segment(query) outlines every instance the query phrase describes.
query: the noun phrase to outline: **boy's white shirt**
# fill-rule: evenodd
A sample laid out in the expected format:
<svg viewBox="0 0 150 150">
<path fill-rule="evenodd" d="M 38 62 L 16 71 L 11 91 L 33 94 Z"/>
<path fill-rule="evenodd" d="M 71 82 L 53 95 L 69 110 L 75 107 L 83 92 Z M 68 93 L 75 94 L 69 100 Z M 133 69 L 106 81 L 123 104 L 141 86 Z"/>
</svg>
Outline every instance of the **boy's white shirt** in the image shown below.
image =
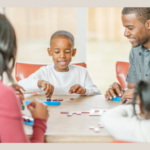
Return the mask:
<svg viewBox="0 0 150 150">
<path fill-rule="evenodd" d="M 101 117 L 101 121 L 107 131 L 116 139 L 123 140 L 123 141 L 140 142 L 149 142 L 150 144 L 150 119 L 147 120 L 140 116 L 139 117 L 140 111 L 139 107 L 140 106 L 136 105 L 136 113 L 138 117 L 138 118 L 134 115 L 133 106 L 131 105 L 123 105 L 113 108 L 107 112 Z"/>
<path fill-rule="evenodd" d="M 70 94 L 68 93 L 71 87 L 76 84 L 79 84 L 86 89 L 86 91 L 85 95 L 92 95 L 101 94 L 101 92 L 97 89 L 96 85 L 94 85 L 92 80 L 88 73 L 87 69 L 80 66 L 73 65 L 69 65 L 69 71 L 67 72 L 59 72 L 54 69 L 54 64 L 52 64 L 42 67 L 34 73 L 29 76 L 29 77 L 18 82 L 19 85 L 21 86 L 28 92 L 38 91 L 39 94 L 43 94 L 44 92 L 43 90 L 38 87 L 38 80 L 43 80 L 47 81 L 54 86 L 54 90 L 53 94 L 64 94 L 62 95 Z"/>
</svg>

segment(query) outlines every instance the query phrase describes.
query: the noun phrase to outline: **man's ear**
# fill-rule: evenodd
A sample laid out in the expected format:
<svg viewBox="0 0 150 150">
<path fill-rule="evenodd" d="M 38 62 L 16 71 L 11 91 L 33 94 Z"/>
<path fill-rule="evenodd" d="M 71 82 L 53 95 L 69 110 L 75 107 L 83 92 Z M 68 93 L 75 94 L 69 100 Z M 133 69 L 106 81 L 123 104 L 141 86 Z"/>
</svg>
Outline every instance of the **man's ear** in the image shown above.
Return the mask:
<svg viewBox="0 0 150 150">
<path fill-rule="evenodd" d="M 47 48 L 47 49 L 49 56 L 52 56 L 52 52 L 51 48 Z"/>
<path fill-rule="evenodd" d="M 74 57 L 76 53 L 76 49 L 73 49 L 72 54 L 73 58 Z"/>
<path fill-rule="evenodd" d="M 149 31 L 150 29 L 150 19 L 146 21 L 146 26 Z"/>
</svg>

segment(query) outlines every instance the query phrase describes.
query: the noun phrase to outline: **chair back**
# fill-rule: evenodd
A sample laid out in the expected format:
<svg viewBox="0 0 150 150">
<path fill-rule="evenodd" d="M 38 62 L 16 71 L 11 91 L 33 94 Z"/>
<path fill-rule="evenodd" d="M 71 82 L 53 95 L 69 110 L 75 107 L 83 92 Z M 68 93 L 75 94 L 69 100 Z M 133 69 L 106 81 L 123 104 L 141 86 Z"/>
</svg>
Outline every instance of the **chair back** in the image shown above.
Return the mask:
<svg viewBox="0 0 150 150">
<path fill-rule="evenodd" d="M 20 62 L 16 62 L 15 71 L 15 75 L 17 82 L 28 77 L 33 73 L 39 69 L 41 67 L 46 66 L 49 64 L 44 64 L 30 63 Z M 71 63 L 71 65 L 78 65 L 86 68 L 86 64 L 83 62 L 79 63 Z"/>
<path fill-rule="evenodd" d="M 126 89 L 127 85 L 126 79 L 129 67 L 130 63 L 129 65 L 129 62 L 119 61 L 117 61 L 116 66 L 116 76 L 119 82 L 124 89 L 125 87 Z"/>
</svg>

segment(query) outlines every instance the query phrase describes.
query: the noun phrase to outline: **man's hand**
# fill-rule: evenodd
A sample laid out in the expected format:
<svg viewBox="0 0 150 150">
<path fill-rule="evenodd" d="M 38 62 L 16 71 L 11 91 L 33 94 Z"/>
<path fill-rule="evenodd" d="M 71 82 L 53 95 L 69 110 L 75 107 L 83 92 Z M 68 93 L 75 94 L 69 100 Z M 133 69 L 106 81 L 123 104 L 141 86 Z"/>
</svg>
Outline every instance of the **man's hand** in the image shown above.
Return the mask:
<svg viewBox="0 0 150 150">
<path fill-rule="evenodd" d="M 41 87 L 39 88 L 43 87 L 43 89 L 45 92 L 45 94 L 47 98 L 51 98 L 52 95 L 54 90 L 54 86 L 48 82 L 43 80 L 39 80 L 38 83 L 38 87 Z"/>
<path fill-rule="evenodd" d="M 70 88 L 69 93 L 70 94 L 74 93 L 84 95 L 86 93 L 86 89 L 85 89 L 80 85 L 78 84 L 76 84 Z"/>
<path fill-rule="evenodd" d="M 14 85 L 10 85 L 15 89 L 17 95 L 20 97 L 21 101 L 24 100 L 24 95 L 22 91 L 21 92 L 21 88 L 24 92 L 25 90 L 25 89 L 19 85 L 17 84 L 12 84 Z"/>
<path fill-rule="evenodd" d="M 134 91 L 134 89 L 128 89 L 130 90 L 126 90 L 123 95 L 121 99 L 121 103 L 123 104 L 126 99 L 128 101 L 124 104 L 127 104 L 133 101 Z"/>
<path fill-rule="evenodd" d="M 108 101 L 108 99 L 112 99 L 112 95 L 115 99 L 118 95 L 121 96 L 122 96 L 124 92 L 124 90 L 119 83 L 115 82 L 111 85 L 110 86 L 109 88 L 106 92 L 105 97 Z"/>
</svg>

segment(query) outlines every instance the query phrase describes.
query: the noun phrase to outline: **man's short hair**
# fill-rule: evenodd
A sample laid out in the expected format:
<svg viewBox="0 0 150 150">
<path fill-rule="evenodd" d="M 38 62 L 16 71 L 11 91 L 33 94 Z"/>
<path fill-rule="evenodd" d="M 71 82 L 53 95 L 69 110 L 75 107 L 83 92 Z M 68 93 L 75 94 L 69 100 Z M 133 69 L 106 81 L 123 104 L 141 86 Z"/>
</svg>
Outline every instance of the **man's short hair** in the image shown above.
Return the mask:
<svg viewBox="0 0 150 150">
<path fill-rule="evenodd" d="M 74 37 L 70 32 L 63 30 L 59 30 L 54 33 L 53 34 L 51 37 L 50 42 L 51 44 L 52 39 L 59 37 L 60 38 L 66 38 L 71 40 L 74 48 Z"/>
<path fill-rule="evenodd" d="M 122 14 L 135 14 L 138 20 L 139 20 L 143 23 L 144 23 L 148 20 L 150 19 L 150 7 L 125 7 L 124 9 L 123 7 Z"/>
</svg>

